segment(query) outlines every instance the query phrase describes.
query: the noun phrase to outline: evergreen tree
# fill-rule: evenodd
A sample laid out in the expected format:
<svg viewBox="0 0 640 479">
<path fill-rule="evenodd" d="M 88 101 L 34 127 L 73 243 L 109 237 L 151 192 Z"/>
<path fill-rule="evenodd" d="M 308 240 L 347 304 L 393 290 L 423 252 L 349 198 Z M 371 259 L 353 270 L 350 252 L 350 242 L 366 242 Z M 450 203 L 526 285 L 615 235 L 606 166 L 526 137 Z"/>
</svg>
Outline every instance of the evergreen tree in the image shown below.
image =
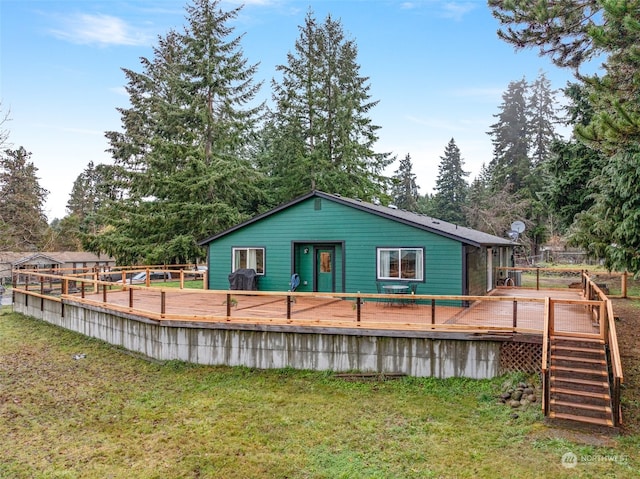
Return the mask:
<svg viewBox="0 0 640 479">
<path fill-rule="evenodd" d="M 99 233 L 102 225 L 98 224 L 98 214 L 102 206 L 118 198 L 113 192 L 112 187 L 114 183 L 113 178 L 116 168 L 111 165 L 100 164 L 95 166 L 91 161 L 85 170 L 75 180 L 66 206 L 67 214 L 64 218 L 54 220 L 51 224 L 53 249 L 59 251 L 82 251 L 87 238 L 92 238 Z"/>
<path fill-rule="evenodd" d="M 492 138 L 494 154 L 489 167 L 491 174 L 491 188 L 495 191 L 502 191 L 506 185 L 511 185 L 509 189 L 513 191 L 518 191 L 526 186 L 526 182 L 531 170 L 531 163 L 528 155 L 529 151 L 529 139 L 527 99 L 527 83 L 524 79 L 510 82 L 503 96 L 499 114 L 494 115 L 499 120 L 492 125 L 489 134 Z"/>
<path fill-rule="evenodd" d="M 488 134 L 493 135 L 494 157 L 487 170 L 491 177 L 490 190 L 494 193 L 513 196 L 509 201 L 515 204 L 525 199 L 530 208 L 523 220 L 527 220 L 531 226 L 528 231 L 532 253 L 536 254 L 541 243 L 545 241 L 547 234 L 546 226 L 548 211 L 548 207 L 539 201 L 539 192 L 544 186 L 543 174 L 545 161 L 549 158 L 551 146 L 556 138 L 554 125 L 559 122 L 555 106 L 555 92 L 550 88 L 550 84 L 544 73 L 540 73 L 537 79 L 530 85 L 523 79 L 517 82 L 511 82 L 503 96 L 503 102 L 500 107 L 501 111 L 497 116 L 499 120 Z"/>
<path fill-rule="evenodd" d="M 46 238 L 47 226 L 47 220 L 43 208 L 48 192 L 38 184 L 37 168 L 29 161 L 31 154 L 21 147 L 15 150 L 6 149 L 0 156 L 0 251 L 35 251 L 44 246 L 42 241 Z"/>
<path fill-rule="evenodd" d="M 306 17 L 293 51 L 287 55 L 287 64 L 278 66 L 277 70 L 282 73 L 282 80 L 272 82 L 275 109 L 271 116 L 269 131 L 271 152 L 262 158 L 262 165 L 278 193 L 278 201 L 288 200 L 313 188 L 369 200 L 383 197 L 388 185 L 384 170 L 393 160 L 388 154 L 377 153 L 373 150 L 379 127 L 372 124 L 368 114 L 378 102 L 370 100 L 368 78 L 361 76 L 357 58 L 357 47 L 354 41 L 345 38 L 341 23 L 330 16 L 319 26 L 311 11 Z"/>
<path fill-rule="evenodd" d="M 465 179 L 469 174 L 463 170 L 464 161 L 461 156 L 460 151 L 456 144 L 454 139 L 452 138 L 445 148 L 444 156 L 440 157 L 441 161 L 439 165 L 435 189 L 434 203 L 437 218 L 453 223 L 465 225 L 465 219 L 464 206 L 468 189 L 468 185 Z"/>
<path fill-rule="evenodd" d="M 640 174 L 638 148 L 640 136 L 640 59 L 637 46 L 640 42 L 639 1 L 566 0 L 554 2 L 553 8 L 543 8 L 549 2 L 513 2 L 505 0 L 489 0 L 495 15 L 506 28 L 501 31 L 502 38 L 519 48 L 537 46 L 560 66 L 568 66 L 579 70 L 584 63 L 597 54 L 604 54 L 606 75 L 580 76 L 589 93 L 588 98 L 593 115 L 587 125 L 576 124 L 575 133 L 582 142 L 608 159 L 600 174 L 590 181 L 595 189 L 594 202 L 588 211 L 580 215 L 573 238 L 589 251 L 604 258 L 611 268 L 640 272 L 640 261 L 637 256 L 640 234 L 637 199 Z"/>
<path fill-rule="evenodd" d="M 551 146 L 557 138 L 555 127 L 560 121 L 557 110 L 555 106 L 556 100 L 555 96 L 556 92 L 552 90 L 550 82 L 544 72 L 540 72 L 537 78 L 529 87 L 528 106 L 527 104 L 528 116 L 528 127 L 529 143 L 532 149 L 531 154 L 532 164 L 534 168 L 542 164 L 549 158 Z"/>
<path fill-rule="evenodd" d="M 433 217 L 437 215 L 437 209 L 435 203 L 434 195 L 429 193 L 425 193 L 427 194 L 418 197 L 417 202 L 417 212 L 421 214 Z"/>
<path fill-rule="evenodd" d="M 540 195 L 541 200 L 548 206 L 550 212 L 557 220 L 557 231 L 551 231 L 555 234 L 565 234 L 573 223 L 577 214 L 587 210 L 593 205 L 595 190 L 592 180 L 599 175 L 606 163 L 605 158 L 595 150 L 588 147 L 582 142 L 574 138 L 565 141 L 557 139 L 552 145 L 550 158 L 545 163 L 542 176 L 545 183 Z M 587 92 L 584 86 L 573 82 L 564 89 L 565 96 L 570 100 L 566 108 L 568 114 L 567 125 L 587 125 L 591 121 L 592 109 L 588 101 Z"/>
<path fill-rule="evenodd" d="M 413 167 L 410 156 L 408 153 L 403 160 L 401 158 L 398 169 L 394 172 L 391 194 L 393 203 L 399 208 L 414 212 L 418 210 L 418 201 L 419 195 L 416 180 L 416 176 L 413 172 Z"/>
<path fill-rule="evenodd" d="M 528 0 L 524 1 L 502 0 L 487 0 L 494 16 L 504 28 L 498 31 L 498 36 L 519 49 L 535 46 L 540 49 L 540 54 L 549 56 L 554 63 L 561 67 L 569 67 L 577 70 L 585 62 L 601 52 L 601 48 L 593 42 L 591 30 L 605 20 L 601 14 L 603 0 Z"/>
<path fill-rule="evenodd" d="M 247 149 L 262 107 L 250 106 L 260 86 L 253 82 L 256 66 L 247 64 L 240 47 L 241 37 L 233 36 L 233 29 L 227 25 L 238 15 L 239 8 L 226 12 L 219 10 L 219 0 L 196 0 L 187 7 L 187 24 L 183 33 L 172 31 L 159 40 L 151 60 L 142 58 L 142 73 L 124 69 L 131 108 L 121 110 L 122 132 L 106 132 L 115 164 L 110 184 L 106 185 L 111 197 L 99 210 L 100 231 L 86 239 L 86 247 L 92 251 L 102 251 L 115 256 L 119 263 L 182 263 L 195 261 L 205 254 L 196 241 L 240 222 L 258 210 L 262 195 L 257 186 L 258 177 L 248 157 Z"/>
</svg>

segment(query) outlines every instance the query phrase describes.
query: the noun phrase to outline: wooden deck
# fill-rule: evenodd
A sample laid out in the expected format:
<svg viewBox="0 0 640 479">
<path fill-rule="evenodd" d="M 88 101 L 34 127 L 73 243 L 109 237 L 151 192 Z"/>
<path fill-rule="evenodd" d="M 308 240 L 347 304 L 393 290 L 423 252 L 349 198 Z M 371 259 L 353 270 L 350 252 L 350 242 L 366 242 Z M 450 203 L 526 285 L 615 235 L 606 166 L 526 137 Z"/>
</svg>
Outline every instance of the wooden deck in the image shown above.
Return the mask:
<svg viewBox="0 0 640 479">
<path fill-rule="evenodd" d="M 108 291 L 106 303 L 103 294 L 87 294 L 81 301 L 107 308 L 140 315 L 159 321 L 213 322 L 334 327 L 397 330 L 486 330 L 518 331 L 528 333 L 542 333 L 544 322 L 544 298 L 548 297 L 563 303 L 554 305 L 555 330 L 586 333 L 598 333 L 599 328 L 593 324 L 592 316 L 583 302 L 579 291 L 567 290 L 497 289 L 490 295 L 464 305 L 461 301 L 435 299 L 430 297 L 403 295 L 391 298 L 377 298 L 373 295 L 362 295 L 359 318 L 355 298 L 341 298 L 339 294 L 322 296 L 307 294 L 293 294 L 288 315 L 286 294 L 212 291 L 151 288 L 133 288 L 133 308 L 129 307 L 131 299 L 128 291 Z M 230 316 L 227 316 L 227 293 L 231 294 Z M 78 299 L 78 295 L 70 295 L 68 299 Z"/>
</svg>

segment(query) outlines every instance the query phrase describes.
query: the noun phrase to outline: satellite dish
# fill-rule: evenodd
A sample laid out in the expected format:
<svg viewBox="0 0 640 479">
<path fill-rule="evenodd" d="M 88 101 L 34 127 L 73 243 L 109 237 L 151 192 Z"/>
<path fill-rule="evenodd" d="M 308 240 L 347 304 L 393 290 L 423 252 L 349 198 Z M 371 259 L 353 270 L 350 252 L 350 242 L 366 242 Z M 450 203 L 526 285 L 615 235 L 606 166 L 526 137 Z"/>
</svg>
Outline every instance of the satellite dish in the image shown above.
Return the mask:
<svg viewBox="0 0 640 479">
<path fill-rule="evenodd" d="M 516 241 L 518 240 L 519 234 L 517 231 L 511 230 L 512 231 L 508 231 L 507 234 L 512 241 Z"/>
<path fill-rule="evenodd" d="M 521 221 L 514 221 L 511 225 L 511 229 L 516 232 L 519 233 L 521 233 L 525 231 L 525 224 Z"/>
</svg>

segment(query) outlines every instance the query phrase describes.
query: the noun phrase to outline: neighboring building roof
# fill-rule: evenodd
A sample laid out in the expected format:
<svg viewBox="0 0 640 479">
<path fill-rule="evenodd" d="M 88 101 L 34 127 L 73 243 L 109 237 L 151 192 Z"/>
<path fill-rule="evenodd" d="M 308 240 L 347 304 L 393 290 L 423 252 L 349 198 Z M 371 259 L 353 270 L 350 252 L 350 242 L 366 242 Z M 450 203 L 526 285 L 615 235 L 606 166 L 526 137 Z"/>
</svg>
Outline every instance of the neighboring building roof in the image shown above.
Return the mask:
<svg viewBox="0 0 640 479">
<path fill-rule="evenodd" d="M 511 240 L 450 223 L 424 215 L 386 206 L 378 205 L 357 199 L 346 198 L 339 195 L 333 195 L 318 191 L 312 191 L 274 209 L 257 216 L 200 242 L 199 245 L 205 245 L 217 239 L 252 223 L 256 222 L 310 198 L 317 197 L 345 205 L 402 223 L 474 246 L 511 246 L 516 245 Z"/>
<path fill-rule="evenodd" d="M 24 264 L 28 264 L 32 261 L 39 259 L 41 264 L 43 259 L 51 264 L 82 263 L 110 262 L 115 264 L 115 259 L 109 256 L 95 254 L 88 252 L 0 252 L 0 264 L 10 264 L 15 265 Z"/>
<path fill-rule="evenodd" d="M 62 262 L 55 259 L 48 255 L 41 253 L 35 253 L 23 257 L 12 263 L 14 266 L 26 264 L 38 264 L 42 265 L 47 264 L 63 264 Z"/>
</svg>

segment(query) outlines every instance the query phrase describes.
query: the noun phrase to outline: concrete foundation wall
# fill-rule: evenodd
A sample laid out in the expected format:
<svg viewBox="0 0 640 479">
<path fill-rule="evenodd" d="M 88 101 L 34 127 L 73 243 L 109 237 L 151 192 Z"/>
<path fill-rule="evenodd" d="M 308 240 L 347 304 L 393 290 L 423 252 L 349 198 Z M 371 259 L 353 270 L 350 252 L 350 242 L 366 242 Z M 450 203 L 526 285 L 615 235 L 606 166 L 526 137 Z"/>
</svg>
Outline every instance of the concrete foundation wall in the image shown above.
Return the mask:
<svg viewBox="0 0 640 479">
<path fill-rule="evenodd" d="M 401 373 L 418 377 L 432 376 L 442 378 L 458 376 L 480 379 L 495 377 L 499 374 L 500 356 L 500 341 L 457 339 L 435 333 L 381 331 L 350 329 L 312 329 L 308 327 L 241 325 L 223 323 L 167 322 L 160 323 L 138 316 L 72 302 L 62 303 L 15 293 L 15 311 L 159 360 L 180 360 L 199 364 L 241 366 L 263 369 L 291 367 L 295 369 L 372 372 L 379 373 Z"/>
</svg>

